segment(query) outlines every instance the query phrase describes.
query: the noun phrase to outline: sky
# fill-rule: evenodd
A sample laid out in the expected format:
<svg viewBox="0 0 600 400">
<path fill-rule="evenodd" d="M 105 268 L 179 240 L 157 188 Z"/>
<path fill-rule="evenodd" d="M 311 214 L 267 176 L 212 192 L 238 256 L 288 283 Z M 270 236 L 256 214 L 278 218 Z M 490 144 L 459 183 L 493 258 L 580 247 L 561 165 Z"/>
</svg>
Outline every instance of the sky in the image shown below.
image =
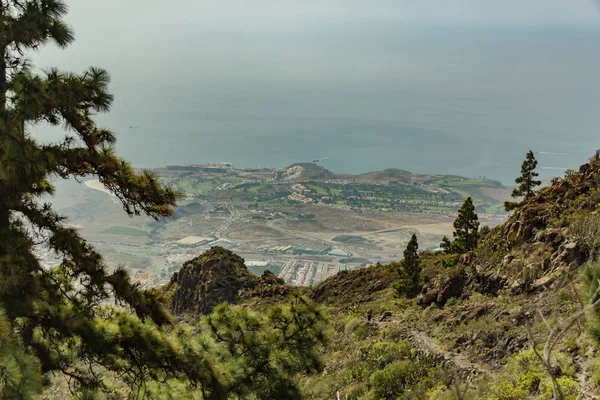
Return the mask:
<svg viewBox="0 0 600 400">
<path fill-rule="evenodd" d="M 492 29 L 600 29 L 600 0 L 326 0 L 169 0 L 67 0 L 70 10 L 66 19 L 75 30 L 76 42 L 65 51 L 50 46 L 33 55 L 33 60 L 42 65 L 56 65 L 63 68 L 80 70 L 90 65 L 101 65 L 124 78 L 151 77 L 143 71 L 172 67 L 165 59 L 179 59 L 184 63 L 188 57 L 184 53 L 196 53 L 203 56 L 205 67 L 217 69 L 237 61 L 240 56 L 249 63 L 248 68 L 253 69 L 253 59 L 267 60 L 272 53 L 278 54 L 284 49 L 288 57 L 303 57 L 325 41 L 338 48 L 352 48 L 353 52 L 367 50 L 376 42 L 410 39 L 412 32 L 401 37 L 401 30 L 421 27 L 426 32 L 451 27 L 462 29 L 473 27 Z M 305 71 L 316 66 L 307 61 Z"/>
<path fill-rule="evenodd" d="M 111 112 L 100 121 L 118 133 L 117 151 L 136 165 L 147 167 L 161 163 L 231 161 L 243 165 L 265 164 L 272 167 L 328 155 L 334 172 L 356 172 L 393 167 L 438 173 L 453 164 L 453 172 L 470 176 L 485 168 L 485 173 L 509 181 L 514 172 L 503 164 L 518 166 L 526 149 L 533 148 L 550 153 L 567 149 L 577 155 L 568 162 L 548 160 L 543 165 L 576 167 L 582 153 L 599 146 L 594 133 L 600 128 L 600 1 L 584 0 L 101 0 L 66 0 L 71 9 L 66 19 L 75 31 L 76 42 L 64 50 L 49 45 L 32 54 L 34 65 L 80 72 L 91 65 L 107 69 L 113 77 L 110 89 L 116 99 Z M 477 144 L 480 160 L 467 169 L 459 150 L 454 160 L 439 157 L 447 152 L 444 139 Z M 422 142 L 432 147 L 439 143 L 439 152 L 420 160 L 413 150 L 423 148 L 413 132 L 429 132 L 437 138 Z M 170 149 L 153 152 L 139 144 L 142 136 Z M 403 160 L 394 153 L 379 158 L 386 149 L 405 149 Z M 321 144 L 326 136 L 330 147 L 315 152 L 312 142 Z M 51 141 L 58 133 L 44 128 L 39 133 Z M 365 159 L 361 166 L 350 160 Z M 242 139 L 255 146 L 240 145 Z"/>
<path fill-rule="evenodd" d="M 527 25 L 599 25 L 599 16 L 597 2 L 593 0 L 397 0 L 255 0 L 251 1 L 243 0 L 173 0 L 169 1 L 155 0 L 69 0 L 73 17 L 82 27 L 88 23 L 95 24 L 102 20 L 110 26 L 109 18 L 115 21 L 126 19 L 135 20 L 142 25 L 159 21 L 178 21 L 182 23 L 198 22 L 241 29 L 251 26 L 266 28 L 272 26 L 291 27 L 296 22 L 305 22 L 309 20 L 361 20 L 376 19 L 419 24 L 472 24 Z M 129 30 L 134 31 L 137 27 L 132 25 Z"/>
</svg>

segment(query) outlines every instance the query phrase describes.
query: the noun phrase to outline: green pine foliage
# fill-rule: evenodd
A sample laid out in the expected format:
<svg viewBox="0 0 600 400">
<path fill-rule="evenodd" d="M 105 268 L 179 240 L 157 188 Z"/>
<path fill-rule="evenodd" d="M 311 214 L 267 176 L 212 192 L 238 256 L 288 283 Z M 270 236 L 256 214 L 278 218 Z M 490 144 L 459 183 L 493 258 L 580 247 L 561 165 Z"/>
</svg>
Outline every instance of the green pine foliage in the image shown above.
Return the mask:
<svg viewBox="0 0 600 400">
<path fill-rule="evenodd" d="M 479 235 L 479 223 L 477 214 L 475 212 L 474 204 L 471 197 L 468 197 L 463 204 L 461 208 L 458 212 L 458 216 L 454 223 L 454 238 L 453 247 L 455 248 L 455 252 L 462 253 L 474 250 L 477 247 Z"/>
<path fill-rule="evenodd" d="M 40 360 L 42 372 L 59 371 L 69 374 L 79 388 L 99 387 L 105 385 L 91 367 L 98 365 L 120 374 L 130 384 L 142 382 L 151 367 L 170 376 L 184 376 L 193 382 L 211 385 L 214 380 L 208 370 L 200 372 L 193 360 L 166 341 L 156 327 L 169 325 L 171 320 L 157 291 L 144 291 L 132 283 L 124 270 L 109 271 L 100 255 L 72 228 L 65 224 L 65 219 L 40 199 L 55 192 L 50 178 L 67 178 L 94 175 L 121 200 L 125 211 L 131 215 L 146 214 L 158 219 L 172 214 L 177 196 L 173 190 L 161 186 L 151 173 L 139 173 L 114 154 L 115 137 L 111 132 L 96 125 L 92 117 L 95 113 L 109 111 L 112 99 L 107 89 L 110 80 L 107 71 L 93 67 L 81 74 L 67 73 L 52 69 L 41 75 L 34 73 L 23 53 L 51 42 L 63 47 L 73 41 L 72 30 L 62 21 L 68 7 L 60 0 L 28 0 L 0 2 L 0 43 L 4 57 L 0 59 L 0 205 L 0 304 L 4 307 L 11 331 L 19 336 L 24 346 Z M 67 127 L 65 137 L 57 143 L 39 143 L 31 133 L 32 126 L 42 122 Z M 35 256 L 35 243 L 43 242 L 63 260 L 54 270 L 44 269 Z M 111 299 L 135 314 L 107 310 L 101 305 Z"/>
<path fill-rule="evenodd" d="M 420 260 L 418 252 L 418 244 L 416 235 L 413 234 L 403 254 L 404 258 L 398 265 L 398 273 L 399 277 L 395 284 L 395 288 L 398 296 L 405 296 L 409 298 L 417 296 L 421 290 L 421 271 Z"/>
<path fill-rule="evenodd" d="M 0 399 L 20 399 L 24 400 L 36 398 L 39 391 L 42 387 L 40 365 L 37 359 L 26 352 L 19 338 L 12 333 L 11 326 L 4 310 L 0 309 Z"/>
<path fill-rule="evenodd" d="M 534 179 L 540 175 L 535 170 L 537 166 L 537 162 L 531 149 L 526 155 L 526 158 L 521 167 L 521 175 L 514 180 L 518 186 L 513 190 L 512 195 L 513 198 L 518 198 L 523 197 L 522 202 L 505 202 L 505 211 L 511 211 L 519 207 L 522 203 L 533 195 L 537 186 L 541 185 L 541 181 Z"/>
<path fill-rule="evenodd" d="M 204 319 L 205 331 L 209 330 L 218 358 L 218 363 L 226 367 L 227 375 L 227 392 L 237 398 L 251 398 L 268 400 L 301 399 L 300 391 L 294 379 L 295 375 L 301 372 L 307 373 L 321 371 L 323 366 L 317 352 L 317 347 L 325 342 L 323 331 L 323 317 L 313 304 L 298 296 L 294 296 L 288 306 L 274 306 L 264 315 L 224 303 L 218 306 L 213 313 Z"/>
<path fill-rule="evenodd" d="M 440 248 L 445 252 L 447 253 L 451 253 L 452 251 L 452 241 L 446 236 L 444 236 L 440 244 Z"/>
<path fill-rule="evenodd" d="M 454 233 L 453 231 L 454 240 L 450 241 L 445 235 L 440 244 L 440 247 L 447 253 L 451 253 L 462 254 L 476 249 L 479 241 L 479 225 L 478 216 L 475 212 L 475 207 L 471 197 L 468 197 L 459 210 L 457 219 L 454 222 Z"/>
<path fill-rule="evenodd" d="M 318 351 L 325 341 L 324 330 L 324 321 L 321 311 L 303 297 L 293 295 L 288 303 L 277 305 L 261 314 L 239 306 L 223 303 L 217 306 L 211 314 L 203 318 L 199 326 L 193 326 L 200 334 L 193 334 L 182 325 L 178 329 L 179 346 L 184 346 L 186 352 L 203 354 L 205 362 L 210 364 L 217 373 L 222 388 L 221 399 L 302 399 L 296 378 L 298 374 L 321 371 L 323 367 Z M 183 384 L 181 380 L 168 379 L 164 381 L 158 379 L 142 387 L 141 395 L 153 399 L 206 399 L 210 396 L 203 387 L 198 388 Z"/>
</svg>

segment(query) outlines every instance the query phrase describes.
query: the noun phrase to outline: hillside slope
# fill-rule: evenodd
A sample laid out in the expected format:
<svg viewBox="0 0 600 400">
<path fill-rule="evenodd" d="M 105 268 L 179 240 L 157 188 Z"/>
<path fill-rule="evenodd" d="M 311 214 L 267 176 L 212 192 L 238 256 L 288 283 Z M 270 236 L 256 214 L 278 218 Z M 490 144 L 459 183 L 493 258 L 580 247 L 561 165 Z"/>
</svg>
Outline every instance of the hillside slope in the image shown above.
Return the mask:
<svg viewBox="0 0 600 400">
<path fill-rule="evenodd" d="M 460 256 L 440 253 L 420 253 L 424 285 L 421 295 L 414 299 L 397 298 L 393 287 L 398 265 L 394 264 L 341 273 L 304 292 L 322 308 L 328 319 L 328 343 L 320 352 L 326 367 L 323 373 L 298 377 L 306 399 L 364 399 L 552 399 L 551 380 L 531 348 L 540 349 L 553 328 L 560 329 L 584 307 L 583 286 L 580 277 L 584 269 L 594 265 L 600 238 L 600 161 L 594 159 L 580 168 L 579 172 L 553 182 L 520 207 L 505 224 L 485 232 L 477 250 Z M 276 281 L 276 277 L 251 277 L 243 265 L 243 260 L 229 252 L 212 249 L 207 258 L 220 258 L 218 262 L 201 258 L 188 263 L 168 286 L 173 312 L 206 312 L 211 304 L 225 300 L 258 310 L 265 309 L 261 298 L 269 298 L 269 304 L 285 300 L 295 289 Z M 567 399 L 591 399 L 600 396 L 596 345 L 587 334 L 590 318 L 577 320 L 555 346 L 552 359 L 554 375 Z M 195 280 L 187 280 L 194 268 L 211 264 L 219 268 L 197 273 Z M 212 290 L 219 294 L 204 305 L 195 304 Z M 224 276 L 233 280 L 226 284 L 210 283 Z M 258 284 L 268 278 L 272 286 Z M 188 299 L 184 301 L 179 293 L 187 293 Z"/>
</svg>

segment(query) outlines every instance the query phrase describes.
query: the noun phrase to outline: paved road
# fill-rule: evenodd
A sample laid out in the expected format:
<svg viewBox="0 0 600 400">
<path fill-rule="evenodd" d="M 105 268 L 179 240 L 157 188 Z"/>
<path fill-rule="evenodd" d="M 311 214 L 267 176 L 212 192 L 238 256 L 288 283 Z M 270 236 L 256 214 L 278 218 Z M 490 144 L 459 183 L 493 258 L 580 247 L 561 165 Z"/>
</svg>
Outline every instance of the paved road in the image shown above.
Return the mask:
<svg viewBox="0 0 600 400">
<path fill-rule="evenodd" d="M 216 239 L 224 239 L 222 235 L 231 225 L 239 216 L 239 212 L 234 207 L 230 205 L 226 205 L 226 207 L 230 213 L 230 214 L 229 218 L 218 227 L 213 233 Z"/>
</svg>

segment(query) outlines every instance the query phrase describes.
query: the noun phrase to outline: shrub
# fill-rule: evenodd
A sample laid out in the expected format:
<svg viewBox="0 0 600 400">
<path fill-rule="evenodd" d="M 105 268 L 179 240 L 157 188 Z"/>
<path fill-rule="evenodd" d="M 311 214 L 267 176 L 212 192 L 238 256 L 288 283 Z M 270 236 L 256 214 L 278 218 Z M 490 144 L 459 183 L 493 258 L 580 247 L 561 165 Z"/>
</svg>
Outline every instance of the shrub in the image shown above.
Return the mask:
<svg viewBox="0 0 600 400">
<path fill-rule="evenodd" d="M 358 325 L 355 330 L 354 333 L 357 339 L 362 340 L 363 340 L 374 334 L 376 330 L 376 328 L 370 323 L 365 322 Z"/>
<path fill-rule="evenodd" d="M 557 378 L 557 382 L 560 387 L 562 391 L 564 396 L 564 400 L 576 400 L 579 392 L 579 385 L 573 378 L 566 376 L 562 376 Z M 544 382 L 543 388 L 544 398 L 551 399 L 553 395 L 552 385 L 549 379 Z"/>
<path fill-rule="evenodd" d="M 387 366 L 382 370 L 377 371 L 371 375 L 370 382 L 372 386 L 372 393 L 376 399 L 387 400 L 396 400 L 405 390 L 408 386 L 418 379 L 419 373 L 415 364 L 411 363 L 410 360 L 404 360 L 402 361 L 397 361 Z"/>
<path fill-rule="evenodd" d="M 411 347 L 409 341 L 402 340 L 397 343 L 375 342 L 363 347 L 359 351 L 361 360 L 368 364 L 368 365 L 371 370 L 384 368 L 389 364 L 395 361 L 407 359 L 411 358 Z"/>
<path fill-rule="evenodd" d="M 527 391 L 520 387 L 515 385 L 511 382 L 507 381 L 503 381 L 498 384 L 493 392 L 493 394 L 490 399 L 493 400 L 521 400 L 527 398 Z"/>
</svg>

